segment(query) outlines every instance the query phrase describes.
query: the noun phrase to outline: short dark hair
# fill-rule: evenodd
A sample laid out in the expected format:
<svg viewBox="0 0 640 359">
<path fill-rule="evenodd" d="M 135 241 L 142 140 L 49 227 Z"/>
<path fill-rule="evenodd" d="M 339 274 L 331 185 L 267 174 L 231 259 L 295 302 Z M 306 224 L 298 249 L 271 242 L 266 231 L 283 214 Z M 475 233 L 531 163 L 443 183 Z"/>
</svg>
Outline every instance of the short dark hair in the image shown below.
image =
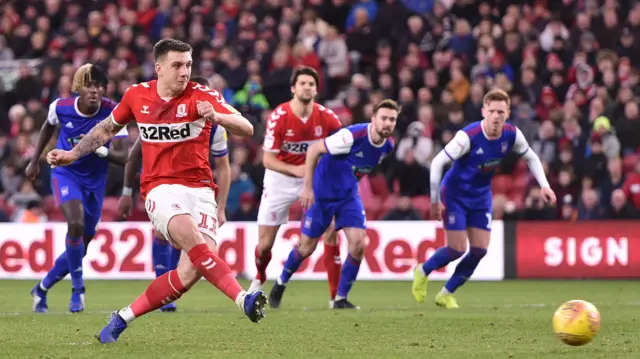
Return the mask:
<svg viewBox="0 0 640 359">
<path fill-rule="evenodd" d="M 163 39 L 159 41 L 154 45 L 153 52 L 155 61 L 156 61 L 163 56 L 172 51 L 177 52 L 192 52 L 192 47 L 188 44 L 182 41 L 174 39 L 168 38 L 170 39 Z"/>
<path fill-rule="evenodd" d="M 400 105 L 395 101 L 391 99 L 384 99 L 376 105 L 375 104 L 374 110 L 374 114 L 376 114 L 377 113 L 379 109 L 384 108 L 394 110 L 400 113 L 402 109 Z"/>
<path fill-rule="evenodd" d="M 509 108 L 511 104 L 511 103 L 509 95 L 504 90 L 500 89 L 492 89 L 484 96 L 483 101 L 483 105 L 486 105 L 490 103 L 495 101 L 500 102 L 505 102 Z"/>
<path fill-rule="evenodd" d="M 310 67 L 306 66 L 298 66 L 293 72 L 290 83 L 291 86 L 295 86 L 299 76 L 304 75 L 310 76 L 314 78 L 317 87 L 318 85 L 319 87 L 319 76 L 317 72 L 317 71 Z"/>
<path fill-rule="evenodd" d="M 190 80 L 204 86 L 210 87 L 210 83 L 209 82 L 205 77 L 199 76 L 194 76 L 196 77 L 191 77 L 191 79 Z"/>
</svg>

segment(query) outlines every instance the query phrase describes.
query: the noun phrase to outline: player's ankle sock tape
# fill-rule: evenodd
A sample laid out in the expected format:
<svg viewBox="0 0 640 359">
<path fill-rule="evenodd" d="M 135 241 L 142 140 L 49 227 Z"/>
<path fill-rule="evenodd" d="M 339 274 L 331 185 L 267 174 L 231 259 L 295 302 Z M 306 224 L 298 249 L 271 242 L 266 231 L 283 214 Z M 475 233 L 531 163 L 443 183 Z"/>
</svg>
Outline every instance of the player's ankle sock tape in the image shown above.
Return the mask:
<svg viewBox="0 0 640 359">
<path fill-rule="evenodd" d="M 231 271 L 228 265 L 220 258 L 213 253 L 205 243 L 194 246 L 188 253 L 188 255 L 191 261 L 203 277 L 230 298 L 235 301 L 237 297 L 243 290 Z"/>
<path fill-rule="evenodd" d="M 423 270 L 425 275 L 429 275 L 433 271 L 441 268 L 445 266 L 449 263 L 461 257 L 464 253 L 447 246 L 443 246 L 438 249 L 423 265 Z"/>
<path fill-rule="evenodd" d="M 361 260 L 354 258 L 350 253 L 346 259 L 343 267 L 342 268 L 341 276 L 336 298 L 341 297 L 346 298 L 354 283 L 357 277 L 360 268 Z"/>
<path fill-rule="evenodd" d="M 482 258 L 486 255 L 487 251 L 485 248 L 471 247 L 469 251 L 457 265 L 453 274 L 450 279 L 446 282 L 445 287 L 451 294 L 459 287 L 465 283 L 471 276 L 477 267 Z"/>
<path fill-rule="evenodd" d="M 130 307 L 134 317 L 138 317 L 155 310 L 163 306 L 180 298 L 187 290 L 179 278 L 177 271 L 172 270 L 157 278 L 147 287 L 146 291 L 133 302 Z M 125 315 L 123 317 L 128 323 L 133 319 Z"/>
<path fill-rule="evenodd" d="M 50 288 L 69 274 L 69 267 L 67 258 L 66 251 L 58 257 L 54 263 L 54 265 L 41 282 L 41 286 L 48 290 Z"/>
<path fill-rule="evenodd" d="M 305 258 L 300 253 L 296 246 L 290 253 L 285 263 L 282 271 L 280 277 L 280 281 L 284 284 L 288 283 L 291 277 L 299 268 Z"/>
</svg>

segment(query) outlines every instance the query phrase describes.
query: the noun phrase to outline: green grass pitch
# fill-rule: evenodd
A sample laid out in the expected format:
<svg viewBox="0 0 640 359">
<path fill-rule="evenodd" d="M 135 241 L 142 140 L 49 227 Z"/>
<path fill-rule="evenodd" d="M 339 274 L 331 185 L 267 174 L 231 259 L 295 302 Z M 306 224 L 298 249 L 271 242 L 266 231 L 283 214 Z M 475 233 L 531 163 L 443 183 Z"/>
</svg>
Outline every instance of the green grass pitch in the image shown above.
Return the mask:
<svg viewBox="0 0 640 359">
<path fill-rule="evenodd" d="M 349 299 L 363 308 L 358 311 L 336 311 L 328 309 L 328 291 L 326 282 L 290 282 L 280 310 L 268 310 L 266 319 L 257 325 L 249 322 L 233 303 L 204 281 L 181 299 L 176 313 L 153 313 L 134 322 L 115 345 L 100 345 L 94 337 L 106 322 L 109 312 L 129 304 L 148 285 L 147 281 L 87 281 L 87 311 L 74 315 L 66 313 L 70 291 L 70 281 L 61 282 L 49 295 L 49 314 L 32 314 L 29 292 L 35 281 L 0 281 L 0 358 L 204 358 L 483 358 L 640 358 L 640 315 L 640 283 L 629 281 L 537 281 L 470 282 L 457 294 L 461 310 L 438 309 L 431 299 L 443 283 L 431 282 L 427 303 L 416 304 L 410 292 L 410 282 L 357 282 Z M 560 303 L 571 299 L 589 300 L 597 306 L 602 316 L 602 330 L 592 343 L 582 347 L 565 346 L 551 332 L 551 316 Z"/>
</svg>

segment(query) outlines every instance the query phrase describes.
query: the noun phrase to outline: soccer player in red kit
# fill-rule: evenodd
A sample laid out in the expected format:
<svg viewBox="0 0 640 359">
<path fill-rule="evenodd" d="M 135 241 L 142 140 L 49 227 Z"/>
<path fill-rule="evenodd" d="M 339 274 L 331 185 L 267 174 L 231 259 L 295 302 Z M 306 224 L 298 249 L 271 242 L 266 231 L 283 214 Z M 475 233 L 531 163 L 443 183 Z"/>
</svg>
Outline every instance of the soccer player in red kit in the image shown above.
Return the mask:
<svg viewBox="0 0 640 359">
<path fill-rule="evenodd" d="M 254 132 L 251 123 L 225 102 L 219 93 L 189 80 L 192 66 L 192 49 L 190 45 L 174 39 L 163 39 L 154 46 L 155 69 L 159 79 L 134 85 L 125 92 L 122 100 L 109 117 L 93 129 L 70 151 L 55 150 L 48 153 L 47 160 L 53 166 L 65 166 L 100 147 L 130 121 L 136 120 L 142 142 L 142 165 L 141 194 L 145 196 L 145 206 L 154 228 L 176 247 L 184 251 L 177 268 L 155 279 L 143 294 L 130 305 L 112 314 L 107 325 L 100 332 L 98 338 L 102 344 L 114 342 L 134 319 L 176 300 L 203 277 L 234 301 L 254 323 L 263 318 L 267 297 L 263 292 L 248 293 L 244 291 L 225 262 L 216 255 L 217 205 L 215 201 L 217 188 L 213 181 L 209 160 L 209 145 L 212 123 L 218 124 L 231 133 L 242 136 L 250 136 Z"/>
<path fill-rule="evenodd" d="M 259 242 L 255 250 L 257 274 L 250 287 L 249 292 L 262 290 L 266 277 L 266 269 L 271 259 L 271 250 L 280 226 L 288 222 L 290 205 L 297 200 L 302 190 L 306 153 L 311 144 L 328 136 L 342 127 L 336 113 L 314 102 L 317 93 L 318 73 L 310 67 L 300 67 L 295 69 L 291 79 L 292 100 L 277 107 L 272 113 L 268 121 L 263 145 L 264 153 L 263 163 L 265 168 L 264 189 L 258 212 Z M 340 278 L 341 262 L 336 232 L 332 224 L 324 235 L 324 262 L 327 269 L 330 291 L 330 308 L 333 306 Z"/>
</svg>

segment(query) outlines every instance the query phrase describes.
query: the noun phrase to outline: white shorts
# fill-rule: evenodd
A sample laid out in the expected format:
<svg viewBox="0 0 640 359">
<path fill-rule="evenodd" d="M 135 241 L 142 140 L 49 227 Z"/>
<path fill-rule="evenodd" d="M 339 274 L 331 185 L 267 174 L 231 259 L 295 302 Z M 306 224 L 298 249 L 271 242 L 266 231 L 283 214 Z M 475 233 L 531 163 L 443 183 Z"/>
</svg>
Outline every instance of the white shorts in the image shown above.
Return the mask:
<svg viewBox="0 0 640 359">
<path fill-rule="evenodd" d="M 258 224 L 268 226 L 279 226 L 288 222 L 290 206 L 298 199 L 302 189 L 304 179 L 292 177 L 273 171 L 267 169 L 265 172 L 264 183 L 264 188 L 259 207 L 258 218 Z"/>
<path fill-rule="evenodd" d="M 177 184 L 163 184 L 154 188 L 147 194 L 145 204 L 146 210 L 154 228 L 158 231 L 167 239 L 171 240 L 168 230 L 168 225 L 171 218 L 177 215 L 184 214 L 191 214 L 198 227 L 199 231 L 215 240 L 218 223 L 218 208 L 213 189 L 209 187 L 193 188 Z"/>
</svg>

